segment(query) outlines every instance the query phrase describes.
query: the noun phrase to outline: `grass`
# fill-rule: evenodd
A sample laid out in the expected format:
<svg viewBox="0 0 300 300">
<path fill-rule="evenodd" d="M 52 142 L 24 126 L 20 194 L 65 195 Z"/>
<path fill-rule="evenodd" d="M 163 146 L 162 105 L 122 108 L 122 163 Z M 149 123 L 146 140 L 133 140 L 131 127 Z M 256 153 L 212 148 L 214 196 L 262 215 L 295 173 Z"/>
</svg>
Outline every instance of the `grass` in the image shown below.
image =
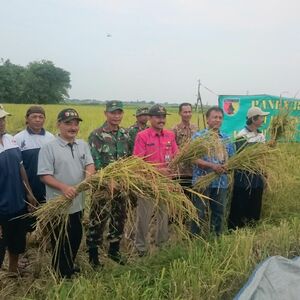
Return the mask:
<svg viewBox="0 0 300 300">
<path fill-rule="evenodd" d="M 52 299 L 149 299 L 232 299 L 245 282 L 257 264 L 270 255 L 281 255 L 290 258 L 300 254 L 300 180 L 300 144 L 279 144 L 282 151 L 286 153 L 287 160 L 278 161 L 278 168 L 281 172 L 275 177 L 276 185 L 272 185 L 272 190 L 268 187 L 264 195 L 262 219 L 257 227 L 240 230 L 230 234 L 226 233 L 219 238 L 208 237 L 204 240 L 199 239 L 179 241 L 174 233 L 168 245 L 161 249 L 153 249 L 152 255 L 144 258 L 137 258 L 133 253 L 127 253 L 130 264 L 120 267 L 105 257 L 105 251 L 102 256 L 106 267 L 101 272 L 94 272 L 88 264 L 84 240 L 77 259 L 82 269 L 82 274 L 71 281 L 56 282 L 50 269 L 50 255 L 47 251 L 37 258 L 35 250 L 31 247 L 30 259 L 32 263 L 30 269 L 34 275 L 21 279 L 16 282 L 0 277 L 0 299 L 39 299 L 43 300 Z M 83 137 L 87 136 L 86 130 L 90 131 L 103 122 L 102 114 L 103 107 L 81 107 L 77 109 L 86 121 L 86 127 L 82 127 L 81 133 Z M 7 119 L 10 126 L 8 132 L 15 132 L 23 127 L 23 116 L 26 110 L 25 106 L 5 105 L 6 110 L 19 115 Z M 48 127 L 55 126 L 55 116 L 62 106 L 46 106 Z M 133 122 L 132 111 L 125 111 L 124 126 Z M 178 119 L 175 111 L 169 119 L 168 127 L 172 126 Z"/>
</svg>

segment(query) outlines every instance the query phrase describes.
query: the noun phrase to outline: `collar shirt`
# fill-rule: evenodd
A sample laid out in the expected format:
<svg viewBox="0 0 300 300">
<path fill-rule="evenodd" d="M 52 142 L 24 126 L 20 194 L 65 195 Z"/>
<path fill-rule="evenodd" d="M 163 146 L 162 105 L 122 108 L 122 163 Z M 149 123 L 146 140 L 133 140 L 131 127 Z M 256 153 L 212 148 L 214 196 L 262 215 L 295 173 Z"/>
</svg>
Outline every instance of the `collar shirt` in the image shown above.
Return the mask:
<svg viewBox="0 0 300 300">
<path fill-rule="evenodd" d="M 227 162 L 228 158 L 232 156 L 235 152 L 234 145 L 230 141 L 230 137 L 226 134 L 220 131 L 219 134 L 220 144 L 213 150 L 214 154 L 209 156 L 207 155 L 203 157 L 199 158 L 200 159 L 217 164 L 223 164 Z M 218 178 L 211 183 L 209 187 L 212 188 L 228 188 L 228 174 L 221 174 Z M 204 176 L 209 173 L 214 171 L 211 169 L 203 169 L 198 166 L 194 165 L 193 170 L 193 184 L 200 178 L 198 177 Z M 196 132 L 193 136 L 192 140 L 205 135 L 208 131 L 208 129 Z"/>
<path fill-rule="evenodd" d="M 2 145 L 0 142 L 0 219 L 6 218 L 8 219 L 17 216 L 19 212 L 24 211 L 25 207 L 25 192 L 21 176 L 20 170 L 20 166 L 22 163 L 22 159 L 21 152 L 16 142 L 12 136 L 8 134 L 4 134 L 2 137 Z"/>
<path fill-rule="evenodd" d="M 39 152 L 41 147 L 46 144 L 55 139 L 54 135 L 49 132 L 42 129 L 40 133 L 36 134 L 28 127 L 26 129 L 18 133 L 14 137 L 21 151 L 22 155 L 23 162 L 33 194 L 38 201 L 41 202 L 45 201 L 45 186 L 40 180 L 37 175 L 38 159 Z"/>
<path fill-rule="evenodd" d="M 259 131 L 255 132 L 252 131 L 246 126 L 238 133 L 237 138 L 244 138 L 246 139 L 248 143 L 265 143 L 266 139 L 263 133 Z"/>
<path fill-rule="evenodd" d="M 193 124 L 185 125 L 182 121 L 181 123 L 174 126 L 172 130 L 175 134 L 176 142 L 179 147 L 181 147 L 186 143 L 190 141 L 192 136 L 197 130 L 197 126 Z"/>
<path fill-rule="evenodd" d="M 148 128 L 138 133 L 135 142 L 133 153 L 136 156 L 143 157 L 145 161 L 154 164 L 159 168 L 163 168 L 168 166 L 168 164 L 175 155 L 177 153 L 178 149 L 175 139 L 175 135 L 172 131 L 163 129 L 160 133 L 156 132 L 153 128 Z"/>
<path fill-rule="evenodd" d="M 85 169 L 87 165 L 93 164 L 93 161 L 88 144 L 82 140 L 76 139 L 72 145 L 72 147 L 70 147 L 68 142 L 57 136 L 54 140 L 41 147 L 38 160 L 38 175 L 51 175 L 59 181 L 71 186 L 75 186 L 85 179 Z M 84 192 L 80 193 L 73 199 L 72 204 L 69 209 L 69 213 L 72 214 L 80 211 L 84 209 Z M 62 194 L 60 191 L 50 186 L 46 185 L 46 200 L 48 201 Z"/>
<path fill-rule="evenodd" d="M 129 145 L 128 141 L 129 137 L 127 131 L 123 128 L 119 127 L 117 131 L 111 131 L 108 127 L 106 122 L 104 125 L 97 129 L 92 132 L 89 137 L 88 140 L 91 151 L 95 164 L 96 170 L 103 168 L 115 161 L 130 154 L 129 149 Z"/>
<path fill-rule="evenodd" d="M 197 130 L 197 126 L 193 124 L 189 123 L 191 124 L 185 125 L 182 121 L 181 123 L 174 126 L 172 130 L 175 134 L 176 142 L 179 148 L 183 147 L 183 146 L 191 140 L 192 136 Z M 181 176 L 185 176 L 192 177 L 192 166 L 179 166 L 179 172 Z"/>
<path fill-rule="evenodd" d="M 245 190 L 256 188 L 263 188 L 264 186 L 264 181 L 262 176 L 255 174 L 247 172 L 236 171 L 234 175 L 234 182 L 235 186 L 241 187 L 247 189 Z M 250 145 L 250 144 L 261 143 L 265 143 L 266 140 L 264 134 L 258 130 L 257 132 L 254 132 L 249 129 L 250 128 L 246 126 L 238 133 L 236 143 L 236 148 L 237 150 L 241 148 L 242 147 L 246 147 Z"/>
</svg>

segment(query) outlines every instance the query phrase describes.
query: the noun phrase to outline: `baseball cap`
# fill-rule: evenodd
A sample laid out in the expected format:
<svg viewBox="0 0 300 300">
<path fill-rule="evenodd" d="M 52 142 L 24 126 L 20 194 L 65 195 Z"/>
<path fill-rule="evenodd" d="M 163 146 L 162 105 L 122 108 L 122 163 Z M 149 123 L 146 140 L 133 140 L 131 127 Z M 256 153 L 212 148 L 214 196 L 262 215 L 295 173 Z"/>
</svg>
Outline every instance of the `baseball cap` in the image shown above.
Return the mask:
<svg viewBox="0 0 300 300">
<path fill-rule="evenodd" d="M 148 115 L 149 113 L 149 109 L 146 107 L 140 107 L 142 108 L 137 108 L 135 115 L 137 117 L 143 115 Z"/>
<path fill-rule="evenodd" d="M 45 109 L 44 111 L 43 107 L 39 106 L 32 106 L 30 107 L 29 107 L 26 113 L 26 117 L 28 117 L 30 114 L 37 113 L 43 114 L 45 117 Z"/>
<path fill-rule="evenodd" d="M 148 114 L 151 116 L 161 116 L 170 115 L 167 111 L 165 107 L 159 104 L 156 104 L 151 107 L 150 108 Z"/>
<path fill-rule="evenodd" d="M 11 114 L 5 111 L 3 105 L 0 104 L 0 118 L 6 117 L 7 116 L 11 116 Z"/>
<path fill-rule="evenodd" d="M 106 111 L 108 112 L 112 112 L 118 110 L 122 110 L 123 112 L 123 102 L 115 100 L 113 101 L 108 101 L 106 104 Z"/>
<path fill-rule="evenodd" d="M 247 117 L 248 119 L 253 117 L 256 116 L 265 116 L 269 115 L 269 112 L 265 112 L 260 109 L 259 107 L 253 107 L 249 109 L 247 113 Z"/>
<path fill-rule="evenodd" d="M 71 108 L 66 108 L 68 109 L 64 109 L 60 112 L 59 113 L 57 117 L 57 121 L 67 122 L 72 120 L 76 120 L 81 121 L 83 120 L 79 117 L 79 115 L 76 110 Z"/>
</svg>

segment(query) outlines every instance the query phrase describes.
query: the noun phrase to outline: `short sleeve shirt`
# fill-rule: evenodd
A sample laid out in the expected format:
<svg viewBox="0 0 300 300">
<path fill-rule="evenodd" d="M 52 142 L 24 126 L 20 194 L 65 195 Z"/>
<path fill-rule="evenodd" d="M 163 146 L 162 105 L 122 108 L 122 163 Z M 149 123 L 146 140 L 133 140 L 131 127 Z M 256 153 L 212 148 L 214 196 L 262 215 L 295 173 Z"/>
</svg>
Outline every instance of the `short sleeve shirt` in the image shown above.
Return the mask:
<svg viewBox="0 0 300 300">
<path fill-rule="evenodd" d="M 234 177 L 234 182 L 235 186 L 241 187 L 246 189 L 255 188 L 263 188 L 264 186 L 264 181 L 262 177 L 262 176 L 255 174 L 247 172 L 236 171 Z M 246 125 L 238 134 L 237 137 L 236 146 L 237 144 L 237 149 L 244 145 L 246 141 L 246 147 L 252 144 L 259 143 L 265 143 L 266 139 L 264 134 L 263 133 L 259 131 L 255 132 L 251 131 Z"/>
<path fill-rule="evenodd" d="M 152 127 L 138 133 L 135 142 L 134 148 L 133 155 L 143 157 L 145 161 L 155 164 L 159 168 L 167 167 L 168 164 L 175 155 L 177 153 L 178 149 L 175 139 L 175 135 L 172 131 L 163 129 L 161 133 L 157 133 Z"/>
<path fill-rule="evenodd" d="M 29 129 L 31 128 L 26 128 L 28 129 L 23 130 L 14 136 L 15 139 L 21 151 L 22 155 L 23 162 L 28 178 L 32 191 L 35 197 L 39 202 L 43 202 L 45 199 L 45 186 L 39 179 L 37 175 L 38 159 L 38 155 L 41 147 L 56 138 L 49 132 L 42 129 L 40 134 L 36 134 Z"/>
<path fill-rule="evenodd" d="M 247 127 L 245 127 L 238 133 L 237 138 L 244 138 L 246 139 L 248 143 L 265 143 L 266 140 L 265 136 L 262 132 L 258 131 L 257 132 L 253 132 Z"/>
<path fill-rule="evenodd" d="M 186 125 L 182 123 L 175 125 L 172 129 L 172 130 L 175 134 L 176 142 L 179 148 L 183 147 L 183 146 L 191 140 L 192 136 L 197 130 L 197 126 L 193 124 Z M 190 166 L 186 166 L 180 165 L 179 167 L 179 171 L 180 175 L 192 177 L 192 167 Z"/>
<path fill-rule="evenodd" d="M 67 142 L 57 135 L 55 140 L 41 147 L 38 160 L 38 175 L 51 175 L 60 182 L 73 186 L 78 184 L 85 179 L 85 167 L 88 165 L 93 164 L 93 161 L 88 144 L 82 140 L 78 140 L 76 139 L 73 145 L 73 150 L 68 144 Z M 84 209 L 84 193 L 81 193 L 74 198 L 72 204 L 69 209 L 69 213 L 72 214 Z M 46 185 L 46 200 L 48 201 L 57 196 L 62 194 L 62 192 L 50 186 Z"/>
<path fill-rule="evenodd" d="M 185 125 L 182 123 L 175 125 L 172 129 L 172 130 L 175 134 L 176 142 L 179 147 L 181 147 L 186 143 L 190 141 L 192 136 L 197 130 L 197 126 L 193 124 Z"/>
</svg>

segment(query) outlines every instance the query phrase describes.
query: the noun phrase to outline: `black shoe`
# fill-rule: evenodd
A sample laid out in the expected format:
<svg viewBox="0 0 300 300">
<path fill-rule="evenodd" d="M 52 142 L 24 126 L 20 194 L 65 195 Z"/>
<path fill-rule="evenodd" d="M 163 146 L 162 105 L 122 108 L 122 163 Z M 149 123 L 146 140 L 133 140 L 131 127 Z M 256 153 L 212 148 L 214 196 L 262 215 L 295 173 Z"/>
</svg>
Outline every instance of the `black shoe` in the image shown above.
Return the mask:
<svg viewBox="0 0 300 300">
<path fill-rule="evenodd" d="M 116 262 L 121 265 L 125 265 L 125 260 L 121 255 L 119 250 L 120 244 L 120 242 L 118 241 L 116 242 L 111 242 L 109 248 L 108 253 L 108 257 Z"/>
<path fill-rule="evenodd" d="M 101 266 L 98 255 L 98 248 L 92 248 L 88 250 L 89 258 L 89 262 L 93 268 L 96 268 Z"/>
</svg>

